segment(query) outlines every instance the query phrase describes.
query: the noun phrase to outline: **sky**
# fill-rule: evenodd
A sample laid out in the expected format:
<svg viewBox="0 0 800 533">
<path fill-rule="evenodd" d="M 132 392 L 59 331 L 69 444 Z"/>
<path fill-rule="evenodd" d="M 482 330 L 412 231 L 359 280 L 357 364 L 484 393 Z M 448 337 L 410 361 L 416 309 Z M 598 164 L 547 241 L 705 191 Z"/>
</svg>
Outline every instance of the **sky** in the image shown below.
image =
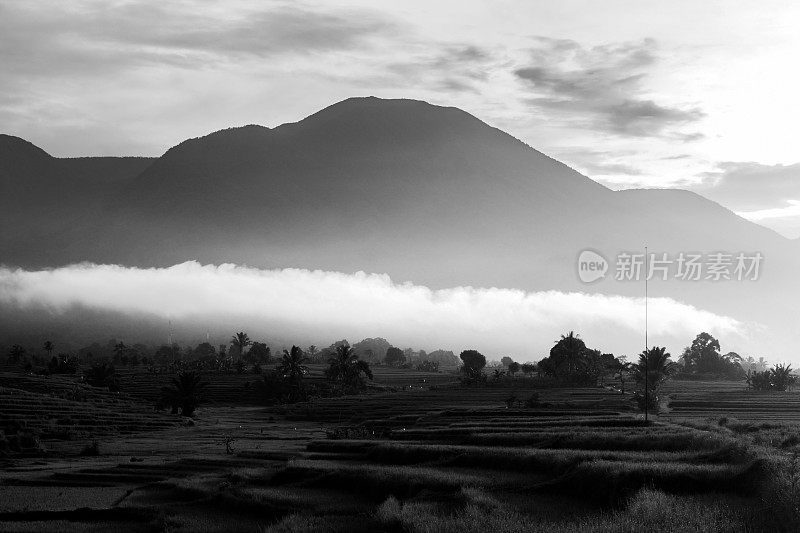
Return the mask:
<svg viewBox="0 0 800 533">
<path fill-rule="evenodd" d="M 270 126 L 295 121 L 349 96 L 404 97 L 459 107 L 610 187 L 676 187 L 693 189 L 746 217 L 792 238 L 800 237 L 800 156 L 797 149 L 800 39 L 800 4 L 789 1 L 736 2 L 679 0 L 668 2 L 622 0 L 494 1 L 375 1 L 301 2 L 224 1 L 126 2 L 0 0 L 0 132 L 23 137 L 56 156 L 113 155 L 159 155 L 182 140 L 232 126 L 255 123 Z"/>
</svg>

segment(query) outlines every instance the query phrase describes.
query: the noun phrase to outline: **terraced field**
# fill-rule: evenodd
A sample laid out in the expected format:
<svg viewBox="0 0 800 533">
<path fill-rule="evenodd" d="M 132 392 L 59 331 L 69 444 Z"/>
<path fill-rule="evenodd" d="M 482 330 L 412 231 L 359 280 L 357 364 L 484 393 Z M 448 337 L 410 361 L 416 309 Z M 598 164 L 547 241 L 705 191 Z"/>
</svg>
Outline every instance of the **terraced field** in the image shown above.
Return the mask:
<svg viewBox="0 0 800 533">
<path fill-rule="evenodd" d="M 133 433 L 167 429 L 177 425 L 176 418 L 163 415 L 134 402 L 102 398 L 83 401 L 75 401 L 42 394 L 4 387 L 0 387 L 0 427 L 8 427 L 16 423 L 22 423 L 25 428 L 36 431 L 44 441 L 51 440 L 65 440 L 96 437 L 120 433 Z"/>
<path fill-rule="evenodd" d="M 105 436 L 167 430 L 181 424 L 175 417 L 156 412 L 148 405 L 126 396 L 78 383 L 74 377 L 51 376 L 47 377 L 5 373 L 0 376 L 0 429 L 10 430 L 16 428 L 34 432 L 47 447 L 66 445 L 73 447 L 83 446 L 90 440 Z"/>
<path fill-rule="evenodd" d="M 745 382 L 713 382 L 675 381 L 666 383 L 663 393 L 669 396 L 668 411 L 663 416 L 672 419 L 718 419 L 723 417 L 752 422 L 783 422 L 800 423 L 800 390 L 762 392 L 747 390 Z"/>
<path fill-rule="evenodd" d="M 270 519 L 261 526 L 267 531 L 632 531 L 638 526 L 650 531 L 746 531 L 757 503 L 760 482 L 769 475 L 767 463 L 723 428 L 700 429 L 662 422 L 646 423 L 639 416 L 602 409 L 552 403 L 548 408 L 507 408 L 496 402 L 500 392 L 489 389 L 453 389 L 423 393 L 404 393 L 394 398 L 341 398 L 328 405 L 298 408 L 286 415 L 326 425 L 327 438 L 310 439 L 305 448 L 280 465 L 252 467 L 222 475 L 188 478 L 163 485 L 181 493 L 188 490 L 198 498 L 230 498 L 246 509 L 269 509 Z M 274 460 L 271 451 L 240 451 L 239 459 Z M 344 426 L 331 423 L 340 409 L 350 414 Z M 553 398 L 571 398 L 573 392 L 552 390 Z M 603 390 L 583 391 L 605 400 Z"/>
<path fill-rule="evenodd" d="M 125 411 L 119 416 L 148 416 L 154 425 L 136 433 L 112 432 L 101 438 L 99 457 L 77 457 L 77 449 L 59 448 L 62 454 L 8 462 L 0 475 L 0 530 L 5 531 L 325 531 L 517 532 L 618 531 L 780 531 L 794 508 L 790 470 L 791 450 L 800 450 L 800 426 L 730 424 L 674 423 L 664 418 L 646 423 L 632 409 L 630 397 L 604 388 L 532 389 L 519 382 L 512 387 L 489 386 L 470 389 L 443 383 L 431 388 L 401 387 L 396 391 L 352 397 L 326 398 L 286 407 L 202 406 L 191 426 L 159 425 L 158 417 L 129 398 L 93 391 L 77 391 L 78 400 L 47 396 L 71 410 L 93 405 L 95 417 L 104 409 Z M 672 395 L 744 394 L 736 390 L 679 389 L 677 384 Z M 522 401 L 538 393 L 536 407 L 506 401 L 511 394 Z M 52 381 L 63 394 L 77 394 L 66 379 Z M 45 394 L 29 391 L 15 399 L 40 399 Z M 124 421 L 108 418 L 107 427 L 126 428 Z"/>
</svg>

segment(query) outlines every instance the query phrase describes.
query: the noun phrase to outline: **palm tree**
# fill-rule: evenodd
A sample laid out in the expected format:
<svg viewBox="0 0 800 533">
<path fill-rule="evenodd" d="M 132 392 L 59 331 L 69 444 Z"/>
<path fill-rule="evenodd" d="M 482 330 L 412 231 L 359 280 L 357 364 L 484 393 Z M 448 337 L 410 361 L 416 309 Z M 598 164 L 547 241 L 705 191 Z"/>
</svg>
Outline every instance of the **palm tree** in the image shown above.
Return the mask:
<svg viewBox="0 0 800 533">
<path fill-rule="evenodd" d="M 349 345 L 344 344 L 336 347 L 336 353 L 328 361 L 329 367 L 325 372 L 328 380 L 340 382 L 342 394 L 349 390 L 355 391 L 363 388 L 364 384 L 362 374 L 371 380 L 374 378 L 367 362 L 360 360 L 358 356 Z"/>
<path fill-rule="evenodd" d="M 566 367 L 566 373 L 571 376 L 586 363 L 585 359 L 586 345 L 574 331 L 570 331 L 567 335 L 562 335 L 553 350 L 550 351 L 552 356 L 555 352 L 562 361 L 558 361 L 559 367 Z M 556 369 L 561 371 L 561 368 Z"/>
<path fill-rule="evenodd" d="M 44 344 L 43 346 L 44 350 L 48 353 L 48 358 L 50 358 L 54 349 L 54 345 L 51 341 L 47 340 Z"/>
<path fill-rule="evenodd" d="M 84 372 L 84 379 L 86 383 L 93 387 L 102 388 L 107 387 L 110 391 L 115 392 L 120 390 L 118 381 L 113 364 L 105 362 L 94 364 Z"/>
<path fill-rule="evenodd" d="M 244 356 L 244 351 L 246 347 L 252 344 L 252 342 L 247 334 L 243 332 L 239 332 L 232 336 L 231 343 L 238 351 L 240 356 Z"/>
<path fill-rule="evenodd" d="M 670 360 L 671 354 L 667 353 L 665 347 L 657 347 L 655 346 L 650 349 L 642 352 L 639 356 L 639 362 L 633 365 L 634 374 L 637 382 L 644 383 L 645 369 L 647 369 L 648 382 L 650 387 L 658 387 L 672 375 L 679 370 L 679 365 Z"/>
<path fill-rule="evenodd" d="M 289 397 L 290 402 L 298 401 L 303 397 L 302 382 L 303 377 L 308 373 L 308 367 L 304 365 L 308 360 L 301 349 L 297 346 L 292 345 L 291 351 L 284 350 L 283 358 L 277 369 L 278 372 L 286 382 L 288 382 L 290 388 Z"/>
<path fill-rule="evenodd" d="M 648 391 L 648 397 L 646 401 L 642 395 L 642 402 L 647 402 L 648 408 L 657 408 L 658 404 L 658 391 L 661 386 L 668 378 L 679 370 L 680 366 L 676 363 L 670 360 L 670 354 L 666 352 L 666 347 L 654 347 L 644 351 L 639 356 L 639 362 L 631 365 L 636 382 L 641 386 L 647 385 Z M 647 382 L 644 381 L 646 376 Z"/>
<path fill-rule="evenodd" d="M 162 388 L 162 396 L 164 403 L 171 406 L 173 414 L 177 413 L 179 408 L 182 416 L 190 417 L 200 403 L 206 388 L 210 383 L 202 381 L 200 374 L 193 372 L 180 372 L 176 378 L 172 378 L 170 385 Z"/>
</svg>

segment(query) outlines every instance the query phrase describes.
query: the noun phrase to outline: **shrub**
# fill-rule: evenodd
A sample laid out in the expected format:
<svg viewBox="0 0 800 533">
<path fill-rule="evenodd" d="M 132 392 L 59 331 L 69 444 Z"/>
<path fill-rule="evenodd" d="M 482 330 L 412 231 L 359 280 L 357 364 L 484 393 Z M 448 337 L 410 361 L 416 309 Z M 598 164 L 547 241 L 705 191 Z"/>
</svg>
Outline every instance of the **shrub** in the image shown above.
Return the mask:
<svg viewBox="0 0 800 533">
<path fill-rule="evenodd" d="M 119 383 L 113 364 L 104 361 L 102 362 L 93 364 L 90 368 L 85 371 L 84 375 L 84 379 L 87 384 L 93 387 L 102 388 L 108 388 L 110 391 L 115 392 L 120 390 Z"/>
<path fill-rule="evenodd" d="M 747 379 L 748 385 L 755 390 L 760 391 L 767 391 L 771 390 L 780 391 L 785 391 L 791 387 L 796 383 L 797 379 L 791 372 L 791 365 L 786 365 L 776 364 L 773 368 L 760 372 L 753 372 L 748 374 Z"/>
<path fill-rule="evenodd" d="M 424 361 L 417 365 L 417 370 L 421 371 L 430 372 L 439 372 L 439 362 L 435 361 Z"/>
</svg>

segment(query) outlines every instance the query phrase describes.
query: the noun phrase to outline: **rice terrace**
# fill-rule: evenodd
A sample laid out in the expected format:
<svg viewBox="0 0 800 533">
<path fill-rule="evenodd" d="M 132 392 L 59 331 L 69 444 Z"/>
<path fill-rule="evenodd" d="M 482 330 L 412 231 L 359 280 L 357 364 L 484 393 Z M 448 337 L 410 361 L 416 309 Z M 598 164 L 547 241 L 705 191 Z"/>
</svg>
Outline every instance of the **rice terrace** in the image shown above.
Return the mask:
<svg viewBox="0 0 800 533">
<path fill-rule="evenodd" d="M 691 372 L 692 347 L 687 347 L 680 367 L 650 351 L 650 407 L 645 421 L 642 385 L 644 358 L 630 364 L 585 348 L 583 341 L 571 332 L 554 345 L 551 355 L 535 365 L 506 360 L 489 369 L 479 352 L 463 351 L 461 368 L 407 362 L 403 351 L 390 347 L 386 362 L 368 364 L 344 341 L 323 350 L 288 350 L 280 357 L 211 358 L 194 355 L 210 348 L 170 352 L 180 358 L 156 362 L 172 349 L 167 346 L 150 358 L 120 343 L 108 343 L 117 365 L 53 357 L 47 370 L 36 371 L 35 361 L 47 361 L 15 345 L 0 377 L 0 403 L 3 427 L 0 529 L 4 531 L 198 531 L 640 531 L 718 531 L 793 530 L 800 487 L 800 394 L 775 383 L 780 369 L 745 372 L 718 354 L 716 340 L 703 333 L 693 345 L 738 379 Z M 232 338 L 234 352 L 246 336 L 243 331 Z M 763 374 L 769 385 L 757 386 Z"/>
</svg>

